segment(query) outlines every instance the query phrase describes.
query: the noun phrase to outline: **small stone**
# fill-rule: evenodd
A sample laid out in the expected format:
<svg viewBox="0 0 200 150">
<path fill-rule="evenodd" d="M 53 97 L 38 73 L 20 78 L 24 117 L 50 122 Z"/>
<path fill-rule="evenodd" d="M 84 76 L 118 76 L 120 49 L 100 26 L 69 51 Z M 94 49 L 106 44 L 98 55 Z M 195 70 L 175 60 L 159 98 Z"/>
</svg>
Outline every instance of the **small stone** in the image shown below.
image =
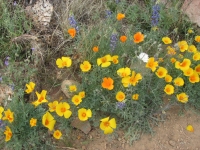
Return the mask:
<svg viewBox="0 0 200 150">
<path fill-rule="evenodd" d="M 174 147 L 176 145 L 175 141 L 170 140 L 169 142 L 169 146 L 170 145 Z"/>
<path fill-rule="evenodd" d="M 93 138 L 92 135 L 89 135 L 89 138 L 92 139 Z"/>
<path fill-rule="evenodd" d="M 86 147 L 84 146 L 82 146 L 82 150 L 86 150 Z"/>
<path fill-rule="evenodd" d="M 74 94 L 70 92 L 69 92 L 68 88 L 70 85 L 74 85 L 78 86 L 78 83 L 76 81 L 72 80 L 64 80 L 61 85 L 61 89 L 64 94 L 65 94 L 67 98 L 69 98 Z"/>
<path fill-rule="evenodd" d="M 81 121 L 77 118 L 76 118 L 72 121 L 71 126 L 72 126 L 80 130 L 86 134 L 88 134 L 89 133 L 91 129 L 91 125 L 90 125 L 89 121 Z"/>
<path fill-rule="evenodd" d="M 181 9 L 182 9 L 183 12 L 187 15 L 188 15 L 189 19 L 192 21 L 190 22 L 197 23 L 197 24 L 200 28 L 200 16 L 199 18 L 200 12 L 200 5 L 199 0 L 191 0 L 193 1 L 189 0 L 185 0 L 183 4 Z"/>
<path fill-rule="evenodd" d="M 125 145 L 126 144 L 122 144 L 122 148 L 124 149 Z"/>
</svg>

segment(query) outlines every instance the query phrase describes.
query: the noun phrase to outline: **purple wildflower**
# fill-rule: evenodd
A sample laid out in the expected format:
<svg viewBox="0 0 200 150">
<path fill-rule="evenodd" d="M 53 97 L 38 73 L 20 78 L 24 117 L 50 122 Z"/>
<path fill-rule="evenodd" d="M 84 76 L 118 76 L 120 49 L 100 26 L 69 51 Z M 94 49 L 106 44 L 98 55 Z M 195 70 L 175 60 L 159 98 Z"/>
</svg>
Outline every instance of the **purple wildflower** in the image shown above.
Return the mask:
<svg viewBox="0 0 200 150">
<path fill-rule="evenodd" d="M 151 23 L 152 27 L 156 27 L 158 24 L 160 16 L 159 14 L 160 6 L 157 4 L 153 6 L 152 9 L 152 15 L 151 20 L 152 18 Z"/>
<path fill-rule="evenodd" d="M 13 5 L 16 6 L 17 4 L 16 0 L 15 2 L 14 0 Z"/>
<path fill-rule="evenodd" d="M 2 77 L 0 77 L 0 83 L 2 81 Z"/>
<path fill-rule="evenodd" d="M 118 109 L 123 109 L 124 108 L 126 104 L 123 102 L 117 102 L 116 105 Z"/>
<path fill-rule="evenodd" d="M 12 90 L 13 92 L 15 87 L 14 84 L 11 84 L 10 86 Z"/>
<path fill-rule="evenodd" d="M 34 51 L 35 49 L 36 48 L 32 47 L 31 50 Z"/>
<path fill-rule="evenodd" d="M 79 31 L 79 26 L 78 28 L 77 23 L 73 15 L 70 15 L 70 17 L 68 19 L 71 26 L 77 30 L 75 31 Z"/>
<path fill-rule="evenodd" d="M 106 10 L 106 18 L 110 18 L 112 16 L 112 12 L 110 10 Z"/>
<path fill-rule="evenodd" d="M 0 128 L 4 128 L 5 126 L 5 125 L 1 119 L 0 121 Z"/>
<path fill-rule="evenodd" d="M 115 50 L 118 39 L 118 35 L 115 33 L 113 33 L 110 38 L 110 44 L 111 52 L 113 52 Z"/>
<path fill-rule="evenodd" d="M 119 3 L 121 1 L 119 0 L 115 0 L 116 3 Z"/>
<path fill-rule="evenodd" d="M 6 57 L 5 61 L 4 62 L 4 63 L 7 67 L 9 65 L 9 61 L 10 57 Z"/>
</svg>

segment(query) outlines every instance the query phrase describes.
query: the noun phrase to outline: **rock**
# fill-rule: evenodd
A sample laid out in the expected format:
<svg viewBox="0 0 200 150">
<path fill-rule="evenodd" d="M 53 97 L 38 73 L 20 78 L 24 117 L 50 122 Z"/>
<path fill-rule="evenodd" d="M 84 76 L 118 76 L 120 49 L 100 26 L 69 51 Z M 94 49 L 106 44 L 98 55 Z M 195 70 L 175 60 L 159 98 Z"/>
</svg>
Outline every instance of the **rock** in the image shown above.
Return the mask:
<svg viewBox="0 0 200 150">
<path fill-rule="evenodd" d="M 90 125 L 89 121 L 81 121 L 77 118 L 73 120 L 71 124 L 71 126 L 76 128 L 80 130 L 86 134 L 88 134 L 89 133 L 91 129 L 91 125 Z"/>
<path fill-rule="evenodd" d="M 44 28 L 48 27 L 53 13 L 53 5 L 48 1 L 50 0 L 39 0 L 32 6 L 27 6 L 25 10 L 26 15 L 31 18 L 32 18 L 33 22 L 36 26 L 40 28 Z"/>
<path fill-rule="evenodd" d="M 169 142 L 169 146 L 170 144 L 173 148 L 176 144 L 175 141 L 170 140 Z"/>
<path fill-rule="evenodd" d="M 199 10 L 200 6 L 200 0 L 191 0 L 193 1 L 189 0 L 185 0 L 182 6 L 181 10 L 188 16 L 191 21 L 192 22 L 197 23 L 197 24 L 200 28 L 200 8 Z"/>
<path fill-rule="evenodd" d="M 8 99 L 9 100 L 13 100 L 11 98 L 14 93 L 13 92 L 12 87 L 4 84 L 0 84 L 0 105 L 4 105 L 2 104 L 6 105 Z"/>
<path fill-rule="evenodd" d="M 72 80 L 64 80 L 61 85 L 61 89 L 64 94 L 65 94 L 67 98 L 69 98 L 73 95 L 72 94 L 68 89 L 69 86 L 72 85 L 76 85 L 77 87 L 78 83 L 76 81 Z"/>
</svg>

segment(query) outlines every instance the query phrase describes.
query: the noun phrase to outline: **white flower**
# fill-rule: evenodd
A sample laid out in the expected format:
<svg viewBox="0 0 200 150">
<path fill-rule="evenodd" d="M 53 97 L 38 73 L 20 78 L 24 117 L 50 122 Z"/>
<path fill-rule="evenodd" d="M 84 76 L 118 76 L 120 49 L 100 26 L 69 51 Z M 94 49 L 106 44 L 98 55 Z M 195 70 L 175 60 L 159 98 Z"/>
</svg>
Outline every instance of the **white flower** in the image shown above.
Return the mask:
<svg viewBox="0 0 200 150">
<path fill-rule="evenodd" d="M 138 58 L 144 62 L 147 63 L 149 58 L 148 54 L 142 52 L 142 54 L 141 52 L 139 56 L 136 57 Z"/>
</svg>

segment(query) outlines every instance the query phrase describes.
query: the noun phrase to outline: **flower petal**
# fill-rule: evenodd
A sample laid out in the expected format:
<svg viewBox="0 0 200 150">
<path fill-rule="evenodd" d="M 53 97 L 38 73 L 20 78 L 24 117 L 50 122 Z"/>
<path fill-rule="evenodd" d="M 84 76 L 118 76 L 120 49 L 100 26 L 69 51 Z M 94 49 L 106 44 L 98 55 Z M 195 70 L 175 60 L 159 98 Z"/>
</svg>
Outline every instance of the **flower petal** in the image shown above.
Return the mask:
<svg viewBox="0 0 200 150">
<path fill-rule="evenodd" d="M 64 112 L 64 117 L 67 118 L 69 118 L 72 114 L 73 113 L 69 110 L 66 110 L 65 114 Z"/>
<path fill-rule="evenodd" d="M 115 129 L 116 127 L 116 122 L 115 118 L 112 118 L 109 122 L 111 127 Z"/>
<path fill-rule="evenodd" d="M 111 127 L 108 127 L 104 130 L 104 134 L 109 134 L 113 132 L 113 129 Z"/>
</svg>

